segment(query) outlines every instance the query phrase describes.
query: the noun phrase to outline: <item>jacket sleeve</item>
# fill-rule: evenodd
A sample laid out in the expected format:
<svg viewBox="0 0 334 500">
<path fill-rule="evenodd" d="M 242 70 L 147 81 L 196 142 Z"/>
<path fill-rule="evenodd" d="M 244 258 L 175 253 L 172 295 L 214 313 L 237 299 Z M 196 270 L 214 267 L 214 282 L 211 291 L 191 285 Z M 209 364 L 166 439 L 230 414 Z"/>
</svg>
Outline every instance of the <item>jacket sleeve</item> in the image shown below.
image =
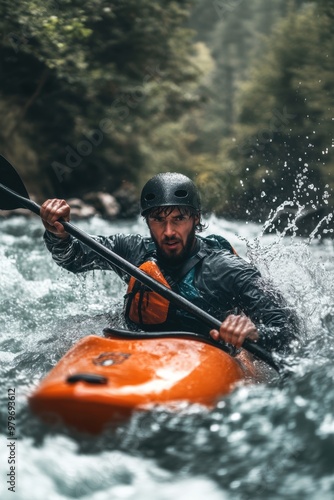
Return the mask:
<svg viewBox="0 0 334 500">
<path fill-rule="evenodd" d="M 236 300 L 239 306 L 243 311 L 257 326 L 259 333 L 259 339 L 258 344 L 267 349 L 267 350 L 288 351 L 292 340 L 296 339 L 298 335 L 298 321 L 295 312 L 290 308 L 280 292 L 271 285 L 263 280 L 258 270 L 245 263 L 234 277 L 234 288 L 236 292 Z"/>
<path fill-rule="evenodd" d="M 44 235 L 44 239 L 47 249 L 51 252 L 53 260 L 60 266 L 69 271 L 75 273 L 79 273 L 94 270 L 112 270 L 117 273 L 120 277 L 126 281 L 128 280 L 128 275 L 117 267 L 105 260 L 84 244 L 71 236 L 65 239 L 58 238 L 51 233 L 46 231 Z M 93 239 L 124 258 L 137 265 L 140 259 L 141 253 L 145 245 L 144 240 L 140 235 L 127 235 L 118 234 L 107 237 L 101 236 L 92 236 Z"/>
</svg>

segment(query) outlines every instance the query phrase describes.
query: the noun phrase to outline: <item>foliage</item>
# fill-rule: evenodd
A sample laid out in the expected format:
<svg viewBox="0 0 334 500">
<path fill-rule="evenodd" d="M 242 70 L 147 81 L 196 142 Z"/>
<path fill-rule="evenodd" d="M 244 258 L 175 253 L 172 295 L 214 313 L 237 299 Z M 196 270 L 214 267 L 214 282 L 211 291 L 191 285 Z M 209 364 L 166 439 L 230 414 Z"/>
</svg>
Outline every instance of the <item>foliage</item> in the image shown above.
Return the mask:
<svg viewBox="0 0 334 500">
<path fill-rule="evenodd" d="M 237 93 L 240 83 L 248 78 L 249 71 L 254 61 L 260 56 L 264 46 L 263 35 L 271 32 L 272 27 L 284 14 L 284 0 L 273 0 L 269 3 L 265 0 L 256 0 L 249 2 L 242 0 L 230 1 L 218 0 L 210 6 L 201 2 L 197 7 L 201 14 L 201 24 L 208 17 L 208 13 L 215 12 L 215 21 L 211 26 L 203 25 L 209 32 L 204 32 L 202 36 L 210 48 L 215 65 L 212 72 L 208 75 L 203 83 L 207 98 L 207 104 L 204 110 L 201 122 L 201 135 L 198 140 L 197 148 L 202 152 L 212 152 L 217 153 L 220 140 L 224 137 L 230 135 L 237 118 L 236 107 L 238 97 Z M 206 16 L 203 15 L 204 7 L 207 11 Z"/>
<path fill-rule="evenodd" d="M 2 0 L 0 8 L 0 66 L 2 77 L 0 84 L 0 108 L 5 126 L 0 132 L 1 150 L 21 170 L 25 168 L 25 180 L 29 190 L 40 197 L 54 195 L 79 196 L 90 190 L 100 189 L 113 191 L 125 180 L 140 185 L 157 172 L 171 170 L 180 171 L 194 178 L 202 192 L 205 209 L 231 217 L 264 220 L 270 211 L 285 203 L 295 207 L 306 205 L 312 210 L 330 212 L 334 203 L 331 198 L 333 163 L 333 35 L 334 1 L 274 0 L 214 0 L 209 3 L 205 0 L 107 0 L 30 0 L 16 3 Z"/>
<path fill-rule="evenodd" d="M 245 12 L 235 10 L 217 24 L 214 33 L 214 39 L 218 44 L 219 36 L 222 43 L 212 47 L 216 67 L 208 86 L 214 98 L 201 115 L 196 114 L 197 130 L 201 130 L 195 149 L 197 157 L 206 157 L 205 184 L 210 186 L 210 193 L 217 193 L 213 186 L 218 186 L 224 196 L 218 197 L 210 194 L 210 206 L 220 215 L 264 221 L 271 210 L 276 209 L 283 203 L 296 211 L 301 206 L 306 206 L 308 211 L 317 213 L 318 219 L 332 210 L 333 204 L 331 197 L 333 162 L 332 146 L 333 100 L 333 1 L 314 4 L 290 2 L 290 7 L 273 27 L 269 36 L 257 38 L 252 30 L 256 24 L 264 30 L 266 15 L 261 1 L 246 5 L 252 12 L 242 5 Z M 283 3 L 269 4 L 279 12 Z M 250 42 L 244 51 L 242 37 Z M 229 68 L 231 78 L 227 78 Z M 246 25 L 252 33 L 246 31 Z M 247 58 L 252 62 L 247 65 Z"/>
<path fill-rule="evenodd" d="M 4 151 L 18 165 L 22 165 L 24 155 L 33 161 L 27 167 L 27 180 L 39 173 L 40 189 L 44 193 L 57 190 L 67 195 L 93 188 L 113 189 L 124 179 L 136 181 L 144 165 L 140 151 L 148 141 L 149 127 L 142 125 L 149 119 L 151 126 L 157 121 L 160 125 L 174 122 L 196 102 L 184 96 L 192 82 L 196 81 L 198 70 L 192 63 L 191 32 L 183 27 L 191 2 L 164 0 L 158 3 L 153 0 L 89 0 L 83 3 L 76 0 L 30 0 L 23 3 L 13 3 L 6 0 L 1 5 L 0 30 L 4 34 L 0 48 L 1 71 L 5 76 L 1 85 L 0 106 L 8 124 L 0 138 Z"/>
<path fill-rule="evenodd" d="M 332 110 L 330 104 L 333 100 L 333 51 L 334 41 L 331 21 L 327 16 L 318 14 L 313 6 L 296 15 L 292 14 L 278 26 L 270 41 L 270 47 L 265 57 L 260 60 L 254 68 L 252 78 L 244 85 L 239 104 L 238 123 L 235 128 L 237 148 L 230 150 L 230 156 L 236 162 L 242 183 L 244 205 L 247 209 L 246 213 L 257 219 L 259 214 L 267 214 L 273 203 L 279 205 L 285 201 L 309 205 L 314 211 L 328 202 L 328 184 L 332 183 L 330 176 L 334 160 L 330 154 L 332 138 Z M 267 207 L 263 201 L 269 202 Z M 319 45 L 322 49 L 319 53 Z"/>
</svg>

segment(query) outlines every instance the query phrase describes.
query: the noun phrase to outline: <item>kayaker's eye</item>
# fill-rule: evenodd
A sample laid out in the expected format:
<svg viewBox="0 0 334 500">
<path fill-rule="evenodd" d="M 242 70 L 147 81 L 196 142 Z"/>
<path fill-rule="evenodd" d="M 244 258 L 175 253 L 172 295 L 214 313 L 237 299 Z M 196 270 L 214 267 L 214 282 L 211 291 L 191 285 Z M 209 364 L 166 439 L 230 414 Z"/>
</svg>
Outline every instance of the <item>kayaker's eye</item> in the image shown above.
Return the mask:
<svg viewBox="0 0 334 500">
<path fill-rule="evenodd" d="M 152 220 L 157 223 L 159 223 L 163 222 L 163 218 L 161 217 L 152 217 Z"/>
</svg>

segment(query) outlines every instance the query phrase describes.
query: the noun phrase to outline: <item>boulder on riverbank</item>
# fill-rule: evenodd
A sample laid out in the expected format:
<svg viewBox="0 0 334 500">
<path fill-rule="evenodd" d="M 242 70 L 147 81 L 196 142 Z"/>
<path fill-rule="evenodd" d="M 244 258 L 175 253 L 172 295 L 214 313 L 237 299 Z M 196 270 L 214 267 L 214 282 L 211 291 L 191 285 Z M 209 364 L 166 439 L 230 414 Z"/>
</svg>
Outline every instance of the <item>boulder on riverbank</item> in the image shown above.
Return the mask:
<svg viewBox="0 0 334 500">
<path fill-rule="evenodd" d="M 114 220 L 120 218 L 131 218 L 136 217 L 139 213 L 138 196 L 137 191 L 134 185 L 125 181 L 121 187 L 112 194 L 100 191 L 88 193 L 81 198 L 68 198 L 67 201 L 71 207 L 71 216 L 78 219 L 86 219 L 98 215 L 109 220 Z M 23 209 L 0 211 L 0 217 L 8 217 L 18 215 L 22 215 L 29 216 L 34 215 L 29 210 Z"/>
<path fill-rule="evenodd" d="M 120 216 L 121 208 L 115 197 L 108 193 L 102 192 L 92 192 L 84 196 L 84 201 L 92 208 L 103 217 L 109 219 L 114 219 Z"/>
</svg>

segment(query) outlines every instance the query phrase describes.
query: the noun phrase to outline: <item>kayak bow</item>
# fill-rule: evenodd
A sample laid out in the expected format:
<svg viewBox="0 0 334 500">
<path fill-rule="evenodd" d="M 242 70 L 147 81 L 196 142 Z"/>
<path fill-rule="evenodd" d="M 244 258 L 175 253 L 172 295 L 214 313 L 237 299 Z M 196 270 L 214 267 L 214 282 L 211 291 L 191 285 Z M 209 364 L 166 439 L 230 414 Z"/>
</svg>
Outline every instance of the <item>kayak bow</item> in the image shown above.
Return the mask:
<svg viewBox="0 0 334 500">
<path fill-rule="evenodd" d="M 60 422 L 85 432 L 94 433 L 100 432 L 108 425 L 119 421 L 131 415 L 133 411 L 150 409 L 157 405 L 175 406 L 175 403 L 187 402 L 211 406 L 217 402 L 221 396 L 228 394 L 238 381 L 255 380 L 256 371 L 249 355 L 243 351 L 238 356 L 234 357 L 211 345 L 198 340 L 183 338 L 120 339 L 116 337 L 105 338 L 91 335 L 82 339 L 70 349 L 43 381 L 30 397 L 29 402 L 32 411 L 48 423 Z"/>
</svg>

